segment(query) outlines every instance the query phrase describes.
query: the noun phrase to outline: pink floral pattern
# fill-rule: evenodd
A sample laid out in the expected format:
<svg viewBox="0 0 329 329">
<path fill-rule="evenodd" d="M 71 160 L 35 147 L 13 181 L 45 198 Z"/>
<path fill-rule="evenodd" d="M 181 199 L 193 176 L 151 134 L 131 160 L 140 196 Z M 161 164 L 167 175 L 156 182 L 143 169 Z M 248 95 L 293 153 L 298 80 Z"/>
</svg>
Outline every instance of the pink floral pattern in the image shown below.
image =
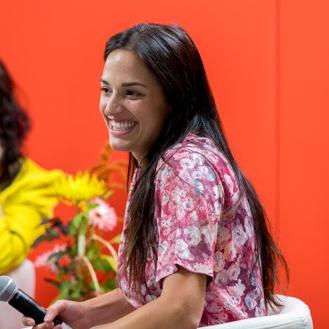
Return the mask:
<svg viewBox="0 0 329 329">
<path fill-rule="evenodd" d="M 255 234 L 250 209 L 245 196 L 232 214 L 222 216 L 229 209 L 234 208 L 239 195 L 239 189 L 232 168 L 221 152 L 216 147 L 210 139 L 189 134 L 183 141 L 167 151 L 163 160 L 158 162 L 155 184 L 155 219 L 157 226 L 157 255 L 150 253 L 145 272 L 145 283 L 141 290 L 143 301 L 139 300 L 135 291 L 129 289 L 127 272 L 120 271 L 125 247 L 124 235 L 119 250 L 119 267 L 118 276 L 120 287 L 133 306 L 138 307 L 159 297 L 161 293 L 160 280 L 177 271 L 178 265 L 192 272 L 204 274 L 209 277 L 206 293 L 205 304 L 200 326 L 213 325 L 241 319 L 264 315 L 265 309 L 260 269 L 255 254 Z M 125 217 L 125 226 L 129 219 Z"/>
</svg>

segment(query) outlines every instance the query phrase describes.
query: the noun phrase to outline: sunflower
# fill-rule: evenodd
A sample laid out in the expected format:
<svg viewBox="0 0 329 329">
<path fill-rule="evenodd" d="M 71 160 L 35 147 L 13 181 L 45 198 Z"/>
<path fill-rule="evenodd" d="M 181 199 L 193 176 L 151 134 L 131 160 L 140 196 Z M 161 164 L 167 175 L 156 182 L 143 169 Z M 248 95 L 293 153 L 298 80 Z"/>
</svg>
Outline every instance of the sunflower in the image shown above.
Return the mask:
<svg viewBox="0 0 329 329">
<path fill-rule="evenodd" d="M 59 195 L 63 202 L 70 204 L 74 204 L 80 207 L 80 208 L 84 208 L 87 201 L 93 198 L 98 197 L 107 197 L 112 193 L 108 189 L 104 181 L 99 179 L 94 175 L 92 175 L 88 172 L 79 172 L 74 175 L 68 175 L 62 180 L 57 184 L 56 189 L 58 195 Z"/>
</svg>

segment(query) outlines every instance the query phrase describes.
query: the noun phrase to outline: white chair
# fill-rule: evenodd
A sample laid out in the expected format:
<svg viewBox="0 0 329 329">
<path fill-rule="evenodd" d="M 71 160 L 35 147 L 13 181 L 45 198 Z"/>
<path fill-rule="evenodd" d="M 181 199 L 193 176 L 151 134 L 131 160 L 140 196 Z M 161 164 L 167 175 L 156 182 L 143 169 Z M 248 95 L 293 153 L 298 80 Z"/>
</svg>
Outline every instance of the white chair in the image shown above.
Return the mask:
<svg viewBox="0 0 329 329">
<path fill-rule="evenodd" d="M 29 260 L 25 260 L 21 265 L 14 270 L 5 274 L 12 277 L 18 287 L 24 291 L 33 298 L 35 295 L 35 269 L 33 263 Z M 0 329 L 18 329 L 22 328 L 22 314 L 17 311 L 8 304 L 0 301 Z"/>
<path fill-rule="evenodd" d="M 271 310 L 267 316 L 259 317 L 236 321 L 228 323 L 223 324 L 204 327 L 201 329 L 313 329 L 312 317 L 308 306 L 302 301 L 294 297 L 279 295 L 280 301 L 283 306 L 279 311 Z"/>
<path fill-rule="evenodd" d="M 269 315 L 261 317 L 246 319 L 223 324 L 216 325 L 199 328 L 200 329 L 313 329 L 312 317 L 311 316 L 310 311 L 307 305 L 299 299 L 288 296 L 280 296 L 280 300 L 283 306 L 278 313 L 272 310 Z M 97 326 L 93 329 L 100 329 L 104 326 Z M 31 329 L 30 328 L 22 328 L 24 329 Z"/>
</svg>

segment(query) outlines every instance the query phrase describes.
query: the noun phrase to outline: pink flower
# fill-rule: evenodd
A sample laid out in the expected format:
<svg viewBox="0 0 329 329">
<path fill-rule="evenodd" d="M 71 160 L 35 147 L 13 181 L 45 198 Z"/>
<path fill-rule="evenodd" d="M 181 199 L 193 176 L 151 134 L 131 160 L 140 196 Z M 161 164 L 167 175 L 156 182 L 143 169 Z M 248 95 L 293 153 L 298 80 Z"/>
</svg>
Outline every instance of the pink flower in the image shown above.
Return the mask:
<svg viewBox="0 0 329 329">
<path fill-rule="evenodd" d="M 104 231 L 110 231 L 114 229 L 116 227 L 117 223 L 117 216 L 114 208 L 108 205 L 105 201 L 100 198 L 95 198 L 90 202 L 93 204 L 97 205 L 97 207 L 90 210 L 89 215 L 90 224 Z"/>
<path fill-rule="evenodd" d="M 49 260 L 49 258 L 52 254 L 57 252 L 64 251 L 66 247 L 66 245 L 55 245 L 53 249 L 49 251 L 45 252 L 41 254 L 35 259 L 34 263 L 35 267 L 49 267 L 52 272 L 56 272 L 57 271 L 55 266 L 51 260 Z"/>
</svg>

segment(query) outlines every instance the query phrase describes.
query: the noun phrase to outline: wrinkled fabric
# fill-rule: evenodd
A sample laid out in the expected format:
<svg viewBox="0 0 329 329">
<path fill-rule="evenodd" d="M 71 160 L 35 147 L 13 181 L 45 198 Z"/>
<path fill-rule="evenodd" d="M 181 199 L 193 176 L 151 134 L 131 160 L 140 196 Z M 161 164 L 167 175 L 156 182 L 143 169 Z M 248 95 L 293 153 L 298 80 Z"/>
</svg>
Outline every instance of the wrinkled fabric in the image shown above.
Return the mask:
<svg viewBox="0 0 329 329">
<path fill-rule="evenodd" d="M 59 170 L 48 170 L 44 169 L 27 157 L 22 160 L 22 166 L 19 172 L 11 184 L 0 193 L 0 274 L 7 273 L 22 263 L 30 251 L 32 243 L 45 232 L 45 224 L 40 226 L 42 219 L 53 217 L 53 210 L 59 199 L 54 190 L 55 183 L 64 177 L 64 173 Z"/>
<path fill-rule="evenodd" d="M 189 134 L 183 141 L 167 151 L 158 164 L 155 182 L 155 211 L 154 216 L 157 234 L 156 238 L 157 244 L 155 249 L 150 250 L 145 271 L 145 284 L 142 285 L 141 300 L 136 292 L 128 286 L 129 279 L 127 272 L 122 270 L 126 243 L 124 234 L 119 250 L 119 265 L 118 276 L 120 287 L 132 305 L 138 307 L 159 297 L 161 293 L 161 280 L 178 270 L 178 266 L 192 272 L 206 275 L 208 279 L 204 309 L 199 326 L 213 325 L 252 317 L 265 315 L 264 296 L 260 269 L 255 250 L 255 234 L 250 209 L 245 195 L 239 199 L 240 193 L 234 173 L 227 160 L 210 139 Z M 137 178 L 138 171 L 136 171 L 128 197 L 127 209 L 128 209 L 133 186 Z M 124 229 L 130 219 L 126 211 Z"/>
</svg>

